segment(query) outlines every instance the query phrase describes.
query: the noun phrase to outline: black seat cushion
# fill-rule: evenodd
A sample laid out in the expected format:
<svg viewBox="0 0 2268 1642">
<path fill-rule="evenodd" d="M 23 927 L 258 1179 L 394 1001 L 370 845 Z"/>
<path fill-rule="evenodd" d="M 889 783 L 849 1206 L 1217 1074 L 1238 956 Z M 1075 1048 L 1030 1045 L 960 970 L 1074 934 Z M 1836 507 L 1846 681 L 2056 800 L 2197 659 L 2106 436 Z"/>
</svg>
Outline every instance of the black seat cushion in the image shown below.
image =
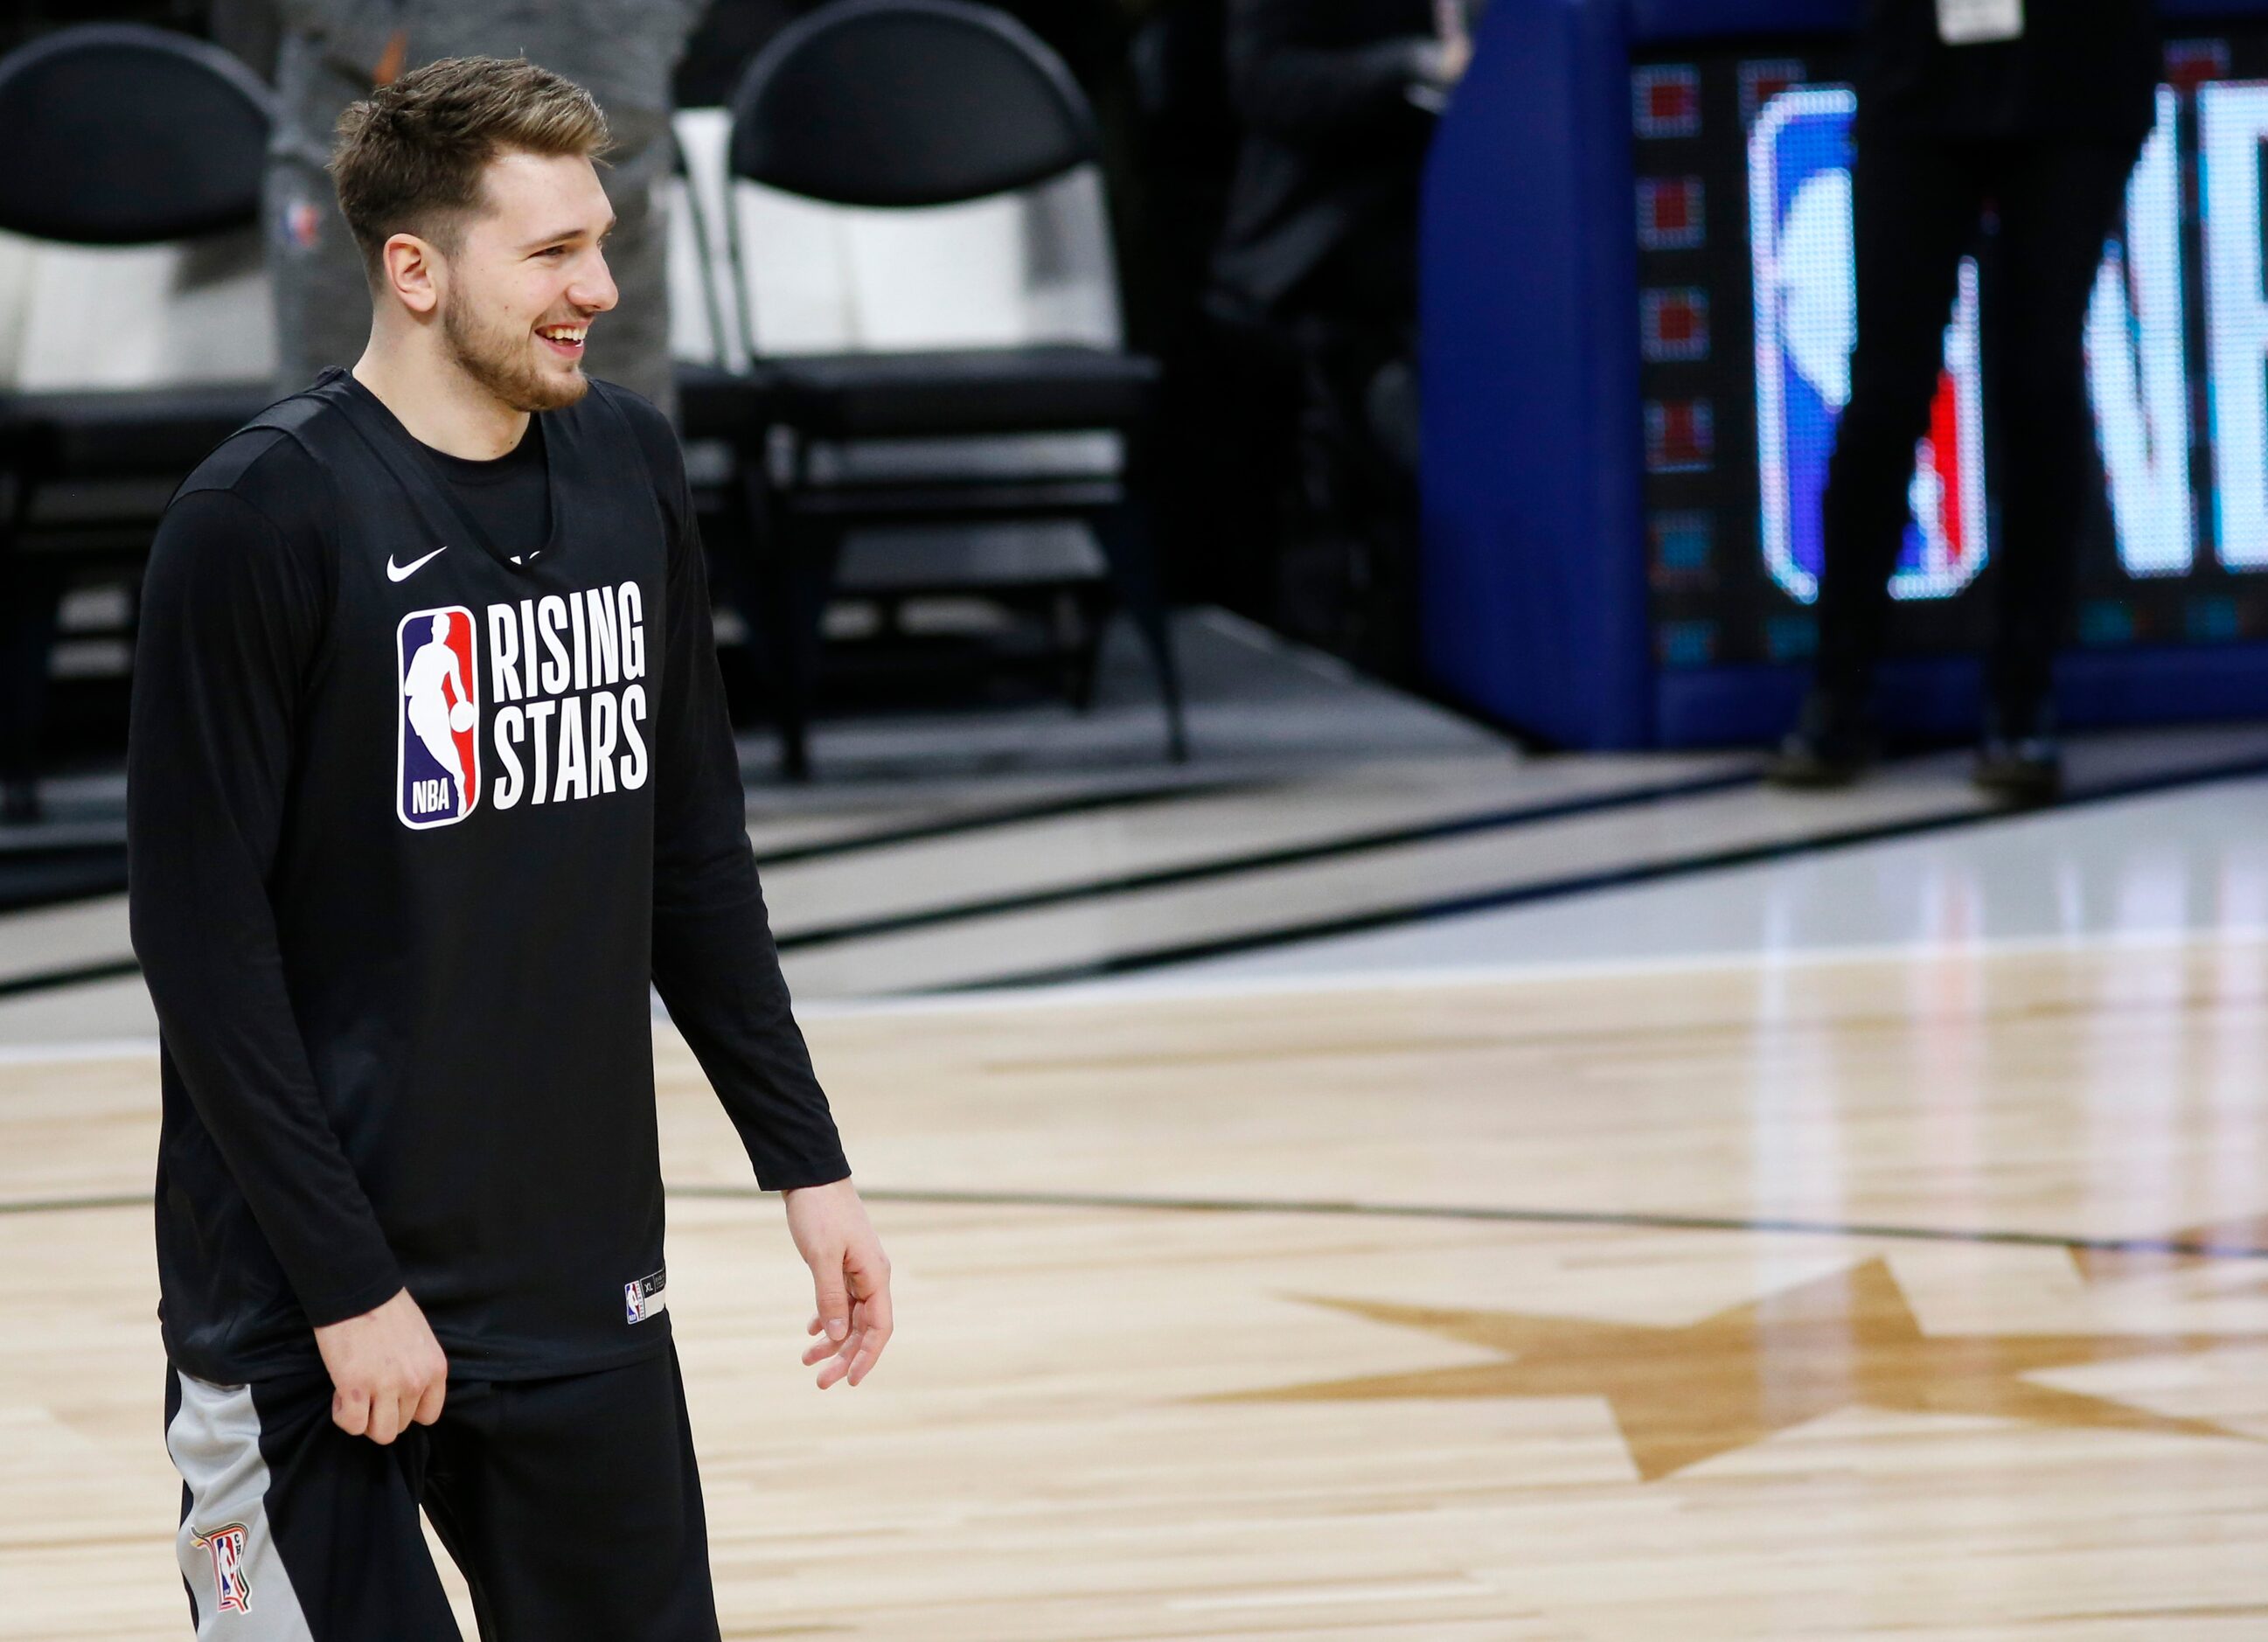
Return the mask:
<svg viewBox="0 0 2268 1642">
<path fill-rule="evenodd" d="M 187 386 L 136 390 L 90 390 L 12 394 L 0 399 L 0 429 L 39 476 L 188 475 L 217 445 L 276 400 L 276 391 L 267 383 Z"/>
<path fill-rule="evenodd" d="M 1125 428 L 1146 416 L 1154 395 L 1160 369 L 1152 358 L 1098 348 L 1061 345 L 1015 349 L 820 356 L 775 356 L 763 362 L 771 378 L 775 415 L 808 435 L 820 438 L 900 437 Z"/>
</svg>

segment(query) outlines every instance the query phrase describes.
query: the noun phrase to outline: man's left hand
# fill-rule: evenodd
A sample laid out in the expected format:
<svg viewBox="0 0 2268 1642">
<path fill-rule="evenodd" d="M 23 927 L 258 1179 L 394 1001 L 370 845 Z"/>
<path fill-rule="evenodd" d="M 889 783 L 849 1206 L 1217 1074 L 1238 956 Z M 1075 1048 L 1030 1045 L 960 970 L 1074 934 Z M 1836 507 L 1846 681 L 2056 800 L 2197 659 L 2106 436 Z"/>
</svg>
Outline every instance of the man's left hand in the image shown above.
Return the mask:
<svg viewBox="0 0 2268 1642">
<path fill-rule="evenodd" d="M 801 1359 L 806 1366 L 824 1362 L 816 1381 L 822 1391 L 845 1378 L 853 1387 L 862 1382 L 893 1334 L 889 1264 L 854 1186 L 849 1178 L 828 1184 L 792 1189 L 784 1194 L 791 1237 L 814 1275 L 817 1311 L 806 1331 L 816 1337 Z"/>
</svg>

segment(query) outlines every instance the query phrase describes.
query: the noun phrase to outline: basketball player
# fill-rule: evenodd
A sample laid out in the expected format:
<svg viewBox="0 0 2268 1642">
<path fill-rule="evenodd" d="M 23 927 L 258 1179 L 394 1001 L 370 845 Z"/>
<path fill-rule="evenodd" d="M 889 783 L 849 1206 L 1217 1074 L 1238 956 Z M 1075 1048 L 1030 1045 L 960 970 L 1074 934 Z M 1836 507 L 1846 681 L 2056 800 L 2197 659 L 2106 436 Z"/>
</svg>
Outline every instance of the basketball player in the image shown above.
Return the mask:
<svg viewBox="0 0 2268 1642">
<path fill-rule="evenodd" d="M 818 1384 L 861 1381 L 891 1335 L 888 1268 L 856 1191 L 783 984 L 744 824 L 744 801 L 713 649 L 701 546 L 673 432 L 648 402 L 582 373 L 585 341 L 617 300 L 602 250 L 611 215 L 593 168 L 608 129 L 587 92 L 526 63 L 471 59 L 425 66 L 349 110 L 332 164 L 342 209 L 367 254 L 374 309 L 367 350 L 226 440 L 176 496 L 152 549 L 136 671 L 129 759 L 132 931 L 161 1023 L 163 1107 L 156 1200 L 169 1448 L 185 1481 L 178 1553 L 200 1637 L 407 1642 L 458 1636 L 420 1530 L 420 1507 L 467 1576 L 488 1642 L 715 1642 L 703 1506 L 667 1314 L 648 983 L 692 1046 L 815 1279 Z M 447 737 L 451 717 L 468 723 L 453 810 L 408 752 Z"/>
</svg>

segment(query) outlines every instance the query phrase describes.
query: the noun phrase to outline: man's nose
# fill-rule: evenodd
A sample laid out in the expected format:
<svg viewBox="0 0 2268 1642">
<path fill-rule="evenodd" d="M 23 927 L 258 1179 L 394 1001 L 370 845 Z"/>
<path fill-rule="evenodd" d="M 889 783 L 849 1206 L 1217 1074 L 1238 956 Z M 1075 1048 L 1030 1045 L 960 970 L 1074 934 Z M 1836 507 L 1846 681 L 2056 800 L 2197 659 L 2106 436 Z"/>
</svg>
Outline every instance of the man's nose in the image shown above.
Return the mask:
<svg viewBox="0 0 2268 1642">
<path fill-rule="evenodd" d="M 619 292 L 602 253 L 594 252 L 585 267 L 578 270 L 578 277 L 571 282 L 567 292 L 568 299 L 577 307 L 594 312 L 604 312 L 615 306 L 619 299 Z"/>
</svg>

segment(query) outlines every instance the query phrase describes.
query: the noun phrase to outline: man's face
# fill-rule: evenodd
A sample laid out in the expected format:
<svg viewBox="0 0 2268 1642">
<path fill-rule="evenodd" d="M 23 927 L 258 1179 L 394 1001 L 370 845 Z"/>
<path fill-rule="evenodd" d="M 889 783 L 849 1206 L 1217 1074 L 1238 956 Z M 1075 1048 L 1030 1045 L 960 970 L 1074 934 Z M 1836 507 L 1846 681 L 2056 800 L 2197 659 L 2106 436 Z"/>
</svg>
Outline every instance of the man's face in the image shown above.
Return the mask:
<svg viewBox="0 0 2268 1642">
<path fill-rule="evenodd" d="M 484 174 L 485 210 L 468 219 L 460 247 L 446 257 L 447 276 L 440 310 L 444 339 L 460 366 L 506 404 L 531 413 L 572 404 L 589 388 L 582 370 L 585 333 L 593 318 L 615 306 L 618 293 L 605 262 L 602 246 L 615 217 L 591 162 L 579 157 L 542 157 L 516 151 L 491 160 Z"/>
</svg>

